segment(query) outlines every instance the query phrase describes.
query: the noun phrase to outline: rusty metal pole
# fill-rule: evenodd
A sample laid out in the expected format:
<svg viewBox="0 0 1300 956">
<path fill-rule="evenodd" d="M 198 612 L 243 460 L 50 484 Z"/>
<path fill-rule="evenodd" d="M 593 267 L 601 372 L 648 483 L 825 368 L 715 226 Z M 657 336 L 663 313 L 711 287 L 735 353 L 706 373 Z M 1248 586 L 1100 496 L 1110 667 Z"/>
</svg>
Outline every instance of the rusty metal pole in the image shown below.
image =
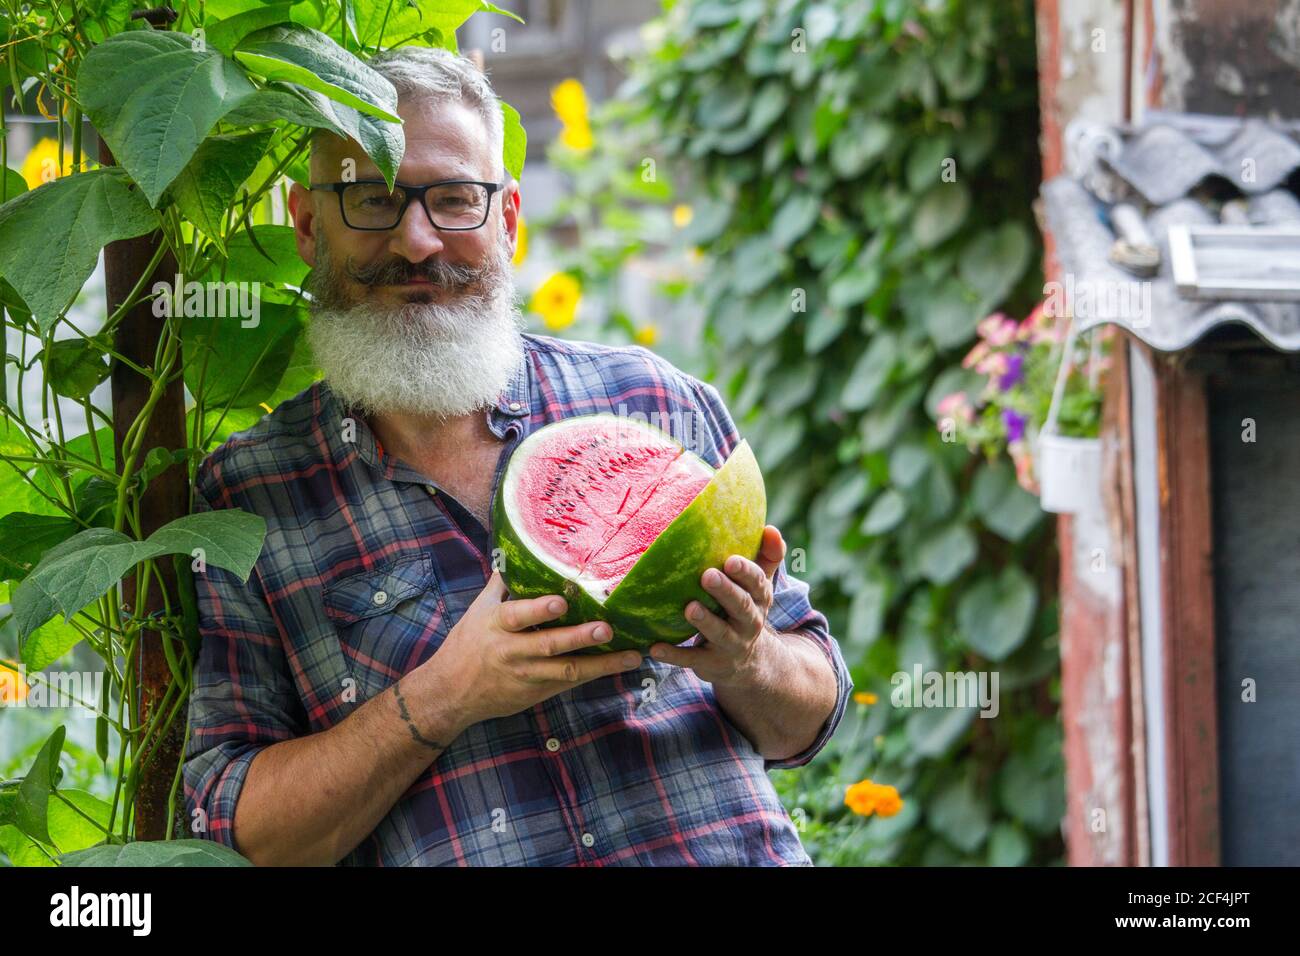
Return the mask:
<svg viewBox="0 0 1300 956">
<path fill-rule="evenodd" d="M 159 840 L 175 829 L 175 821 L 168 821 L 168 797 L 182 753 L 184 720 L 177 720 L 163 739 L 155 740 L 155 750 L 137 788 L 134 809 L 134 831 L 137 839 Z M 143 629 L 127 668 L 136 675 L 139 698 L 128 702 L 136 728 L 147 724 L 161 703 L 172 678 L 157 630 Z M 107 308 L 109 316 L 125 300 L 163 241 L 159 232 L 140 237 L 112 242 L 104 248 Z M 188 472 L 183 464 L 173 464 L 151 481 L 141 501 L 141 534 L 146 537 L 165 523 L 189 513 Z M 154 316 L 151 300 L 146 299 L 127 313 L 116 330 L 113 348 L 141 367 L 152 367 L 166 319 Z M 142 464 L 143 455 L 156 446 L 172 451 L 186 446 L 184 390 L 179 376 L 168 385 L 145 430 L 136 468 Z M 116 459 L 120 465 L 124 459 L 123 441 L 127 430 L 147 401 L 152 383 L 124 364 L 115 362 L 111 373 L 112 415 Z M 172 609 L 180 608 L 174 569 L 170 561 L 159 561 L 158 566 Z M 177 266 L 170 252 L 165 255 L 145 288 L 157 281 L 172 283 Z M 162 613 L 165 607 L 162 592 L 155 586 L 150 588 L 145 614 Z M 129 605 L 135 597 L 135 573 L 124 579 L 124 598 Z M 99 149 L 101 164 L 115 164 L 111 152 L 101 139 Z M 148 756 L 148 751 L 136 755 L 137 760 Z"/>
</svg>

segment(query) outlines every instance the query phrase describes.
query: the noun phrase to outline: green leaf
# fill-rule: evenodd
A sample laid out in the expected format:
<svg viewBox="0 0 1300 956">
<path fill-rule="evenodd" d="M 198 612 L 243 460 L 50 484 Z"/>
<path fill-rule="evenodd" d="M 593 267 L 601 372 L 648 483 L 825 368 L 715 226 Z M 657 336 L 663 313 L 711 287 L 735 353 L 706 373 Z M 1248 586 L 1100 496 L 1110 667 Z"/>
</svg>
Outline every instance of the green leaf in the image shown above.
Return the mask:
<svg viewBox="0 0 1300 956">
<path fill-rule="evenodd" d="M 44 669 L 62 658 L 83 640 L 83 634 L 73 623 L 55 617 L 36 628 L 22 643 L 20 650 L 21 659 L 31 673 Z M 77 615 L 73 618 L 82 626 L 93 632 L 96 628 L 92 620 L 82 615 Z"/>
<path fill-rule="evenodd" d="M 0 205 L 0 272 L 29 306 L 42 332 L 47 331 L 95 270 L 101 249 L 110 242 L 146 234 L 159 227 L 159 218 L 122 169 L 110 167 L 60 178 Z M 32 255 L 32 249 L 40 249 L 41 255 Z"/>
<path fill-rule="evenodd" d="M 931 248 L 953 235 L 965 221 L 970 205 L 968 192 L 960 182 L 945 183 L 941 182 L 931 188 L 918 204 L 912 222 L 912 234 L 919 247 L 923 249 Z"/>
<path fill-rule="evenodd" d="M 239 44 L 234 53 L 234 58 L 264 79 L 296 83 L 361 112 L 386 121 L 400 124 L 401 120 L 397 113 L 397 93 L 389 81 L 322 32 L 297 24 L 279 24 L 248 34 Z"/>
<path fill-rule="evenodd" d="M 946 753 L 966 731 L 976 717 L 977 711 L 974 707 L 921 708 L 907 719 L 907 737 L 914 751 L 921 757 L 939 757 Z M 903 696 L 907 702 L 911 700 L 910 691 Z"/>
<path fill-rule="evenodd" d="M 1012 824 L 1003 822 L 995 824 L 989 837 L 988 860 L 989 866 L 1008 867 L 1017 867 L 1025 865 L 1030 859 L 1031 845 L 1024 833 Z"/>
<path fill-rule="evenodd" d="M 258 6 L 253 9 L 222 20 L 207 27 L 205 31 L 208 44 L 227 56 L 232 56 L 236 47 L 248 35 L 258 30 L 282 23 L 291 22 L 293 3 L 271 3 Z"/>
<path fill-rule="evenodd" d="M 1013 468 L 1005 461 L 999 460 L 980 469 L 972 483 L 971 502 L 974 512 L 988 528 L 1010 542 L 1020 541 L 1044 517 L 1038 499 L 1024 490 L 1016 480 Z"/>
<path fill-rule="evenodd" d="M 227 267 L 223 277 L 225 281 L 258 282 L 265 284 L 280 284 L 301 287 L 310 269 L 299 255 L 293 226 L 264 224 L 253 226 L 251 239 L 247 231 L 241 230 L 227 242 Z"/>
<path fill-rule="evenodd" d="M 8 201 L 28 191 L 26 181 L 19 172 L 6 166 L 4 170 L 3 181 L 3 201 Z"/>
<path fill-rule="evenodd" d="M 907 509 L 906 499 L 896 489 L 888 488 L 875 499 L 860 525 L 860 529 L 864 534 L 873 535 L 884 534 L 894 529 L 906 515 Z"/>
<path fill-rule="evenodd" d="M 951 141 L 948 135 L 943 134 L 918 140 L 913 146 L 909 154 L 906 167 L 906 176 L 909 189 L 913 192 L 921 192 L 939 179 L 943 171 L 943 161 L 951 157 Z"/>
<path fill-rule="evenodd" d="M 194 396 L 201 396 L 207 406 L 219 408 L 229 404 L 237 407 L 258 405 L 274 393 L 289 363 L 298 340 L 306 325 L 306 309 L 262 301 L 256 326 L 245 327 L 239 319 L 196 317 L 184 318 L 182 328 L 186 386 Z"/>
<path fill-rule="evenodd" d="M 196 839 L 181 839 L 164 841 L 140 841 L 119 845 L 102 845 L 59 856 L 60 865 L 70 867 L 234 867 L 251 866 L 252 862 L 225 846 L 210 840 Z"/>
<path fill-rule="evenodd" d="M 813 355 L 819 352 L 832 342 L 843 331 L 848 319 L 848 310 L 835 308 L 828 305 L 823 305 L 814 311 L 805 328 L 804 348 L 807 354 Z"/>
<path fill-rule="evenodd" d="M 55 341 L 40 353 L 40 358 L 46 369 L 51 388 L 57 394 L 77 400 L 88 398 L 95 388 L 110 375 L 110 367 L 105 353 L 86 339 L 75 338 Z"/>
<path fill-rule="evenodd" d="M 859 357 L 849 375 L 840 398 L 841 405 L 848 411 L 857 411 L 869 407 L 879 395 L 898 359 L 898 339 L 892 332 L 882 331 L 873 336 L 870 343 Z"/>
<path fill-rule="evenodd" d="M 819 197 L 812 194 L 800 192 L 787 199 L 772 219 L 768 231 L 773 243 L 779 248 L 787 248 L 806 234 L 816 221 L 820 211 L 821 202 Z"/>
<path fill-rule="evenodd" d="M 58 765 L 66 733 L 66 728 L 60 724 L 45 742 L 19 788 L 15 824 L 19 830 L 32 839 L 48 845 L 52 842 L 48 826 L 48 806 L 51 792 L 57 784 L 59 775 Z"/>
<path fill-rule="evenodd" d="M 941 528 L 925 537 L 918 546 L 915 560 L 919 571 L 931 582 L 941 585 L 951 583 L 968 567 L 974 562 L 978 552 L 978 547 L 974 536 L 964 524 L 952 524 Z"/>
<path fill-rule="evenodd" d="M 999 574 L 982 578 L 963 594 L 957 606 L 957 629 L 963 643 L 991 661 L 1002 661 L 1022 644 L 1028 635 L 1037 603 L 1037 593 L 1031 578 L 1016 565 L 1007 565 Z"/>
<path fill-rule="evenodd" d="M 850 123 L 846 130 L 837 135 L 831 142 L 829 154 L 830 166 L 841 179 L 854 179 L 865 172 L 870 163 L 882 154 L 889 144 L 894 131 L 893 126 L 884 120 L 865 118 L 857 123 Z"/>
<path fill-rule="evenodd" d="M 150 204 L 155 206 L 169 184 L 182 171 L 211 128 L 243 98 L 252 94 L 255 88 L 241 69 L 214 49 L 200 48 L 190 37 L 173 32 L 148 30 L 119 33 L 88 51 L 77 76 L 77 88 L 83 108 L 122 166 L 140 186 Z"/>
<path fill-rule="evenodd" d="M 527 143 L 527 135 L 521 121 L 520 114 L 509 104 L 501 101 L 504 131 L 503 164 L 512 177 L 517 181 L 521 180 L 526 157 Z"/>
<path fill-rule="evenodd" d="M 12 581 L 21 580 L 40 559 L 45 552 L 70 537 L 78 530 L 79 526 L 72 518 L 22 512 L 12 512 L 0 518 L 0 577 Z"/>
<path fill-rule="evenodd" d="M 1008 813 L 1039 835 L 1050 835 L 1058 831 L 1065 809 L 1064 778 L 1058 767 L 1046 773 L 1035 769 L 1028 755 L 1018 752 L 1010 756 L 1001 772 L 998 790 L 1000 801 Z"/>
<path fill-rule="evenodd" d="M 226 211 L 241 187 L 252 174 L 269 146 L 274 133 L 268 130 L 245 134 L 210 137 L 202 143 L 193 158 L 171 186 L 171 194 L 184 215 L 207 236 L 215 241 L 220 249 L 224 249 L 223 231 Z"/>
<path fill-rule="evenodd" d="M 969 775 L 965 775 L 961 780 L 944 788 L 932 799 L 928 808 L 928 817 L 931 827 L 955 846 L 968 853 L 974 852 L 983 844 L 988 835 L 990 827 L 990 810 L 987 799 L 976 790 Z"/>
<path fill-rule="evenodd" d="M 206 563 L 229 570 L 245 581 L 261 548 L 266 526 L 262 517 L 231 508 L 181 517 L 159 528 L 147 541 L 136 541 L 119 532 L 101 528 L 85 529 L 49 551 L 12 594 L 13 613 L 21 641 L 60 610 L 66 619 L 103 595 L 139 562 L 170 553 L 190 554 L 201 547 Z"/>
<path fill-rule="evenodd" d="M 980 233 L 963 249 L 959 262 L 959 276 L 979 294 L 978 313 L 984 314 L 1001 304 L 1030 263 L 1031 243 L 1026 230 L 1020 223 L 1009 222 Z"/>
<path fill-rule="evenodd" d="M 318 93 L 285 83 L 268 83 L 266 87 L 258 90 L 255 95 L 246 98 L 223 119 L 226 123 L 242 126 L 287 122 L 310 128 L 327 129 L 343 138 L 359 132 L 359 112 L 332 101 Z M 343 125 L 344 117 L 351 122 L 350 128 Z"/>
</svg>

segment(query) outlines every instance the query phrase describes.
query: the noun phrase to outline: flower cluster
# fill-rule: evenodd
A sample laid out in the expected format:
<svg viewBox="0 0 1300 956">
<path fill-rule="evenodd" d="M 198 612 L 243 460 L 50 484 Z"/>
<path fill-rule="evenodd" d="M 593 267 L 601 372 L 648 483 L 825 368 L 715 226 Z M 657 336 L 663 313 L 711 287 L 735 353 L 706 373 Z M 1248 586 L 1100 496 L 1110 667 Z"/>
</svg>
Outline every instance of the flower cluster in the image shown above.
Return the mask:
<svg viewBox="0 0 1300 956">
<path fill-rule="evenodd" d="M 868 778 L 847 787 L 844 802 L 854 813 L 863 816 L 877 815 L 883 817 L 893 816 L 901 810 L 903 803 L 895 786 L 876 784 Z"/>
<path fill-rule="evenodd" d="M 1033 467 L 1033 444 L 1049 413 L 1052 394 L 1065 345 L 1066 322 L 1054 320 L 1041 302 L 1025 319 L 1018 321 L 1000 312 L 988 316 L 977 326 L 979 340 L 962 361 L 962 366 L 984 377 L 980 388 L 949 393 L 937 404 L 938 428 L 946 436 L 951 432 L 973 449 L 981 449 L 992 459 L 1005 450 L 1015 463 L 1018 483 L 1032 493 L 1038 493 Z M 1089 346 L 1076 339 L 1072 366 L 1056 421 L 1060 434 L 1081 437 L 1096 436 L 1100 418 L 1101 392 L 1099 376 L 1108 367 L 1109 358 L 1103 350 L 1089 355 Z"/>
<path fill-rule="evenodd" d="M 574 152 L 583 153 L 589 152 L 594 144 L 590 122 L 588 101 L 584 87 L 578 80 L 570 78 L 563 81 L 554 87 L 551 94 L 552 106 L 562 125 L 562 129 L 559 138 L 562 143 Z"/>
</svg>

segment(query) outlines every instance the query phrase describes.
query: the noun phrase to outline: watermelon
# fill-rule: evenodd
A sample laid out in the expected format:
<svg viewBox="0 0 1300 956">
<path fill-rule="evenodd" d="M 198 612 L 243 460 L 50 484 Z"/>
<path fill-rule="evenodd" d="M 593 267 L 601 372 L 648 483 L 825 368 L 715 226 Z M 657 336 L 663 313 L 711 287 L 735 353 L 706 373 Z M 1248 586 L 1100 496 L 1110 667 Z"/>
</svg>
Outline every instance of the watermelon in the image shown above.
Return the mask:
<svg viewBox="0 0 1300 956">
<path fill-rule="evenodd" d="M 654 642 L 681 643 L 697 631 L 685 618 L 685 606 L 694 598 L 716 613 L 720 605 L 699 583 L 704 570 L 720 567 L 732 553 L 757 558 L 765 523 L 766 501 L 763 479 L 749 444 L 742 440 L 721 467 L 716 470 L 665 432 L 649 424 L 611 413 L 563 418 L 528 435 L 513 452 L 494 497 L 492 518 L 497 564 L 512 595 L 520 599 L 559 593 L 569 603 L 565 616 L 543 625 L 549 627 L 601 620 L 611 624 L 612 640 L 585 650 L 596 654 L 630 648 L 646 652 Z"/>
</svg>

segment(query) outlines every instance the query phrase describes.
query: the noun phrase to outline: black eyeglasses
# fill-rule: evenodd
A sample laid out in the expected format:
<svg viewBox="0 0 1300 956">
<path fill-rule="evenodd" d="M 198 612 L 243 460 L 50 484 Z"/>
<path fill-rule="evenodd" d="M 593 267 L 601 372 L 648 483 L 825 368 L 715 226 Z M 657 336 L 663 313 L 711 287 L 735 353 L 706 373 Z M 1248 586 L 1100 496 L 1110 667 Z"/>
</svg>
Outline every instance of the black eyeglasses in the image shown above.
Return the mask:
<svg viewBox="0 0 1300 956">
<path fill-rule="evenodd" d="M 371 231 L 390 230 L 398 225 L 411 202 L 419 200 L 434 228 L 447 231 L 468 231 L 480 228 L 485 223 L 489 213 L 493 194 L 505 187 L 505 183 L 457 180 L 443 181 L 421 186 L 398 184 L 390 191 L 385 181 L 362 181 L 312 184 L 310 188 L 333 191 L 338 195 L 343 222 L 352 229 Z"/>
</svg>

